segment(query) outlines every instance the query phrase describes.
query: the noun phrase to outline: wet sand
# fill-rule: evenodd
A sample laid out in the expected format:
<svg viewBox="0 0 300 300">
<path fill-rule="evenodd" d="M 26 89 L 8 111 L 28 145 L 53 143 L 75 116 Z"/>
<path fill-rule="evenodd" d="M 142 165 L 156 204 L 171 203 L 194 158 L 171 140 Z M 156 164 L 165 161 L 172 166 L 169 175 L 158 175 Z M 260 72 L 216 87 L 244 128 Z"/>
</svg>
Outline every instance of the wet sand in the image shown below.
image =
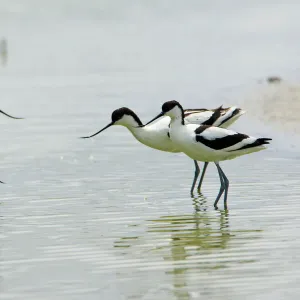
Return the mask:
<svg viewBox="0 0 300 300">
<path fill-rule="evenodd" d="M 279 82 L 259 84 L 250 91 L 248 95 L 244 95 L 244 100 L 241 106 L 246 109 L 248 114 L 257 118 L 266 124 L 271 124 L 275 127 L 284 131 L 288 130 L 290 132 L 300 134 L 300 118 L 299 114 L 300 110 L 300 84 L 292 83 L 283 80 Z"/>
</svg>

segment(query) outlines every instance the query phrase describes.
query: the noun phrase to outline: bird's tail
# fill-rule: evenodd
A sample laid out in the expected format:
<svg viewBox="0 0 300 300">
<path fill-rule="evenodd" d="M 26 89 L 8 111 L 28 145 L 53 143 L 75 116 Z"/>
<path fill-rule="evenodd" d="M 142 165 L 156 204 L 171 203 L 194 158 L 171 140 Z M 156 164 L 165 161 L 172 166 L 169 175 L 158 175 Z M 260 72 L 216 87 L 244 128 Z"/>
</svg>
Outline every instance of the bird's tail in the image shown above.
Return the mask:
<svg viewBox="0 0 300 300">
<path fill-rule="evenodd" d="M 268 144 L 269 144 L 269 141 L 273 140 L 270 138 L 259 138 L 254 142 L 258 145 L 257 146 Z"/>
<path fill-rule="evenodd" d="M 258 138 L 254 140 L 248 144 L 247 144 L 242 147 L 236 150 L 254 149 L 253 148 L 259 147 L 259 149 L 265 149 L 264 145 L 269 144 L 269 141 L 273 139 L 270 138 Z"/>
<path fill-rule="evenodd" d="M 241 116 L 246 112 L 240 108 L 233 106 L 226 110 L 213 126 L 215 126 L 223 128 L 227 128 L 235 122 Z"/>
</svg>

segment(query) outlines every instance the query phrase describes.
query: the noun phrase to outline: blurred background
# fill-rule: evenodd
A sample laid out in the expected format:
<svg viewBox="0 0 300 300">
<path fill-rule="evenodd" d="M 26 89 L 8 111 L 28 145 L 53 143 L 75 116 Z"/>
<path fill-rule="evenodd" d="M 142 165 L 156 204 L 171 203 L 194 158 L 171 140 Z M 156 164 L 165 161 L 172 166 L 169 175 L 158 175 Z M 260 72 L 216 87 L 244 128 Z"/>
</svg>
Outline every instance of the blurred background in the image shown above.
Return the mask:
<svg viewBox="0 0 300 300">
<path fill-rule="evenodd" d="M 299 152 L 300 34 L 299 3 L 295 1 L 206 1 L 154 0 L 150 1 L 68 0 L 0 0 L 0 110 L 26 120 L 13 120 L 0 115 L 2 146 L 0 150 L 1 161 L 0 178 L 6 184 L 1 186 L 0 215 L 0 299 L 144 299 L 269 299 L 299 299 L 300 242 L 299 229 Z M 251 135 L 274 138 L 268 150 L 221 164 L 231 183 L 229 194 L 229 211 L 212 209 L 219 187 L 219 180 L 215 168 L 211 163 L 203 186 L 203 196 L 189 197 L 189 190 L 193 175 L 193 162 L 183 155 L 159 152 L 139 144 L 125 128 L 113 127 L 91 140 L 79 140 L 79 136 L 92 134 L 109 123 L 112 111 L 123 106 L 133 109 L 144 122 L 160 112 L 162 102 L 176 98 L 185 108 L 211 108 L 235 105 L 248 111 L 232 128 Z"/>
</svg>

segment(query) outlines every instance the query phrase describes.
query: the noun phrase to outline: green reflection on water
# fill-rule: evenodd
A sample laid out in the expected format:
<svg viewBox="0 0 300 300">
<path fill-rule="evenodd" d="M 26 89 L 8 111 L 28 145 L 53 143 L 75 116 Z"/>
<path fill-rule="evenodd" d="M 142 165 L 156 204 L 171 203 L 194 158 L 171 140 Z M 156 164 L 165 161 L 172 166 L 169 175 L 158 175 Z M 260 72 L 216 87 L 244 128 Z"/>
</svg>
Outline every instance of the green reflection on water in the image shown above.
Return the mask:
<svg viewBox="0 0 300 300">
<path fill-rule="evenodd" d="M 250 258 L 236 257 L 230 252 L 233 248 L 235 253 L 242 250 L 242 247 L 254 239 L 260 238 L 262 230 L 251 229 L 249 230 L 230 229 L 230 215 L 228 211 L 223 211 L 219 210 L 213 211 L 207 209 L 205 198 L 201 196 L 193 199 L 195 211 L 191 214 L 177 215 L 168 215 L 153 219 L 148 220 L 145 234 L 140 236 L 124 237 L 115 242 L 115 247 L 121 247 L 129 253 L 127 254 L 135 255 L 135 248 L 140 257 L 155 264 L 162 259 L 168 263 L 165 267 L 164 273 L 172 277 L 172 287 L 173 297 L 179 300 L 185 300 L 190 299 L 189 286 L 189 278 L 205 274 L 209 274 L 223 270 L 237 264 L 254 263 L 256 259 Z"/>
<path fill-rule="evenodd" d="M 132 246 L 127 242 L 133 241 L 131 240 L 136 240 L 140 237 L 134 236 L 132 237 L 123 237 L 118 241 L 115 242 L 114 247 L 119 248 L 128 248 Z"/>
</svg>

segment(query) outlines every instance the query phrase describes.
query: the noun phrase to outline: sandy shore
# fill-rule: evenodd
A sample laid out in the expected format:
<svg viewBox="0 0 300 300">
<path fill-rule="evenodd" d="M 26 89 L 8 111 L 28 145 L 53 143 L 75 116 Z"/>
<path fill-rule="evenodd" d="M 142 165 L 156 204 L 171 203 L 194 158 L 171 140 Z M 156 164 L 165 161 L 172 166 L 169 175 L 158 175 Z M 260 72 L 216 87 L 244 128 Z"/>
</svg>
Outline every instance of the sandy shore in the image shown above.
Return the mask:
<svg viewBox="0 0 300 300">
<path fill-rule="evenodd" d="M 280 82 L 276 82 L 258 85 L 253 91 L 245 96 L 242 107 L 247 110 L 247 114 L 255 116 L 261 120 L 269 123 L 273 123 L 275 127 L 280 127 L 285 130 L 290 130 L 296 133 L 300 133 L 300 126 L 299 128 L 300 118 L 299 114 L 300 110 L 300 84 L 291 84 L 281 80 Z"/>
</svg>

